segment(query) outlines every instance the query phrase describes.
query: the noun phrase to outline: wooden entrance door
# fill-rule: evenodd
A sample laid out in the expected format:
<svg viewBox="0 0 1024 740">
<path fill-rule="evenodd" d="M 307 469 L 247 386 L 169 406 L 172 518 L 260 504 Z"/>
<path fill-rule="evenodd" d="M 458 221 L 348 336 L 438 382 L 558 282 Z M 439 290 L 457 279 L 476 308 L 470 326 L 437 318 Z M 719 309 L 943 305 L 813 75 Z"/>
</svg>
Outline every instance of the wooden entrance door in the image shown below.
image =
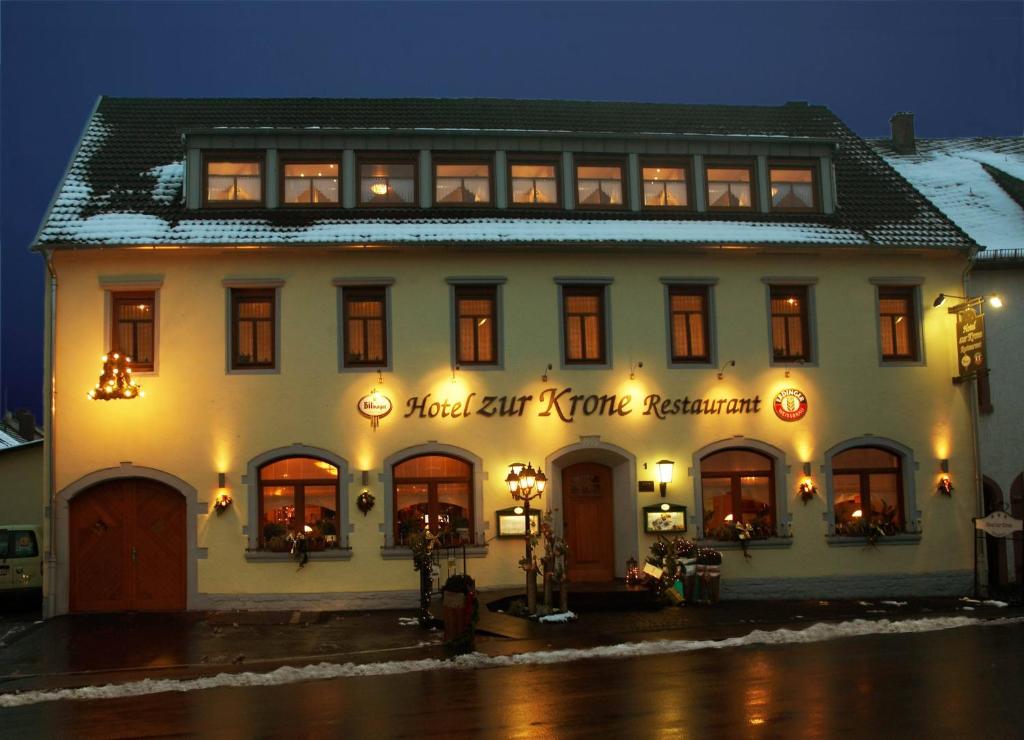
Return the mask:
<svg viewBox="0 0 1024 740">
<path fill-rule="evenodd" d="M 611 470 L 606 466 L 594 463 L 581 463 L 564 468 L 562 474 L 562 494 L 564 533 L 569 550 L 568 557 L 568 575 L 571 582 L 608 581 L 614 579 L 614 526 Z"/>
<path fill-rule="evenodd" d="M 186 501 L 178 491 L 152 480 L 134 478 L 117 480 L 98 485 L 71 498 L 69 510 L 70 609 L 77 612 L 151 611 L 182 610 L 186 608 Z"/>
</svg>

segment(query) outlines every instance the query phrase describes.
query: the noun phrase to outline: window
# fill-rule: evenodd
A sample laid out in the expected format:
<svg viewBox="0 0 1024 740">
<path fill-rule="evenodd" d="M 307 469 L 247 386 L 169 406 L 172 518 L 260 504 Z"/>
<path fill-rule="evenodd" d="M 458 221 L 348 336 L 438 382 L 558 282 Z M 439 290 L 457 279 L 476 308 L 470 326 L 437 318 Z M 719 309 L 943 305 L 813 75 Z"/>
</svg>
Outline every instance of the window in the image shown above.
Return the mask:
<svg viewBox="0 0 1024 740">
<path fill-rule="evenodd" d="M 808 286 L 770 286 L 772 357 L 775 362 L 807 362 L 811 360 L 808 318 Z"/>
<path fill-rule="evenodd" d="M 811 164 L 770 162 L 769 168 L 771 207 L 772 211 L 818 211 L 817 168 Z"/>
<path fill-rule="evenodd" d="M 606 362 L 604 305 L 605 301 L 605 286 L 594 286 L 564 285 L 562 289 L 562 299 L 564 334 L 564 360 L 566 364 L 602 364 Z"/>
<path fill-rule="evenodd" d="M 393 466 L 394 504 L 394 544 L 400 546 L 408 545 L 410 536 L 428 529 L 440 537 L 442 544 L 464 541 L 472 543 L 474 536 L 472 529 L 472 465 L 464 460 L 446 455 L 422 455 L 408 459 Z"/>
<path fill-rule="evenodd" d="M 688 168 L 678 163 L 652 161 L 643 165 L 641 170 L 643 186 L 643 208 L 659 208 L 663 209 L 688 208 L 690 203 L 688 188 Z"/>
<path fill-rule="evenodd" d="M 737 524 L 750 525 L 752 538 L 766 538 L 776 535 L 776 513 L 774 477 L 774 461 L 771 457 L 749 449 L 733 448 L 711 454 L 700 461 L 703 508 L 703 526 L 706 537 L 723 540 L 734 540 L 738 538 Z"/>
<path fill-rule="evenodd" d="M 708 322 L 708 288 L 704 286 L 668 286 L 672 362 L 680 363 L 695 362 L 705 363 L 710 362 L 710 354 Z"/>
<path fill-rule="evenodd" d="M 220 206 L 232 205 L 237 206 L 247 206 L 263 203 L 262 174 L 262 158 L 252 155 L 243 157 L 237 156 L 221 158 L 209 158 L 205 160 L 205 204 Z"/>
<path fill-rule="evenodd" d="M 877 447 L 854 447 L 834 455 L 831 462 L 832 468 L 833 505 L 835 517 L 835 531 L 836 535 L 867 536 L 875 534 L 892 535 L 903 531 L 905 521 L 903 488 L 902 461 L 900 455 L 886 449 Z"/>
<path fill-rule="evenodd" d="M 405 159 L 396 161 L 364 161 L 359 165 L 360 179 L 360 205 L 381 206 L 412 205 L 416 204 L 416 169 L 415 160 Z"/>
<path fill-rule="evenodd" d="M 491 190 L 491 168 L 488 162 L 456 162 L 446 163 L 435 159 L 435 204 L 443 206 L 459 206 L 488 205 L 492 203 Z"/>
<path fill-rule="evenodd" d="M 133 371 L 153 371 L 155 351 L 155 291 L 140 291 L 138 292 L 112 292 L 111 297 L 111 313 L 112 319 L 110 348 L 130 358 Z"/>
<path fill-rule="evenodd" d="M 541 206 L 556 207 L 560 204 L 558 169 L 557 162 L 510 162 L 509 168 L 511 185 L 510 189 L 512 204 L 535 207 Z"/>
<path fill-rule="evenodd" d="M 882 361 L 917 361 L 919 357 L 917 337 L 917 323 L 915 307 L 916 290 L 912 287 L 878 287 L 879 323 Z"/>
<path fill-rule="evenodd" d="M 498 363 L 497 342 L 497 285 L 467 286 L 455 286 L 454 293 L 456 320 L 456 362 L 461 365 L 491 365 Z"/>
<path fill-rule="evenodd" d="M 754 167 L 752 163 L 709 163 L 706 168 L 707 192 L 708 210 L 753 210 L 753 193 Z"/>
<path fill-rule="evenodd" d="M 276 309 L 276 290 L 270 289 L 231 288 L 232 357 L 231 362 L 231 369 L 255 369 L 274 368 L 276 363 L 275 337 Z"/>
<path fill-rule="evenodd" d="M 386 287 L 343 287 L 344 367 L 363 366 L 384 366 L 388 364 L 386 331 L 387 327 L 386 304 Z"/>
<path fill-rule="evenodd" d="M 339 483 L 338 468 L 326 461 L 307 457 L 290 457 L 263 465 L 259 470 L 260 546 L 270 551 L 287 552 L 292 548 L 288 538 L 302 532 L 306 538 L 309 550 L 321 550 L 339 547 Z"/>
<path fill-rule="evenodd" d="M 598 165 L 578 164 L 576 170 L 577 192 L 577 205 L 582 208 L 592 207 L 596 208 L 623 207 L 624 203 L 624 167 L 620 164 L 604 164 Z"/>
<path fill-rule="evenodd" d="M 299 205 L 336 206 L 340 204 L 339 176 L 340 166 L 338 161 L 325 160 L 319 161 L 285 162 L 282 167 L 283 179 L 282 201 L 286 205 Z"/>
</svg>

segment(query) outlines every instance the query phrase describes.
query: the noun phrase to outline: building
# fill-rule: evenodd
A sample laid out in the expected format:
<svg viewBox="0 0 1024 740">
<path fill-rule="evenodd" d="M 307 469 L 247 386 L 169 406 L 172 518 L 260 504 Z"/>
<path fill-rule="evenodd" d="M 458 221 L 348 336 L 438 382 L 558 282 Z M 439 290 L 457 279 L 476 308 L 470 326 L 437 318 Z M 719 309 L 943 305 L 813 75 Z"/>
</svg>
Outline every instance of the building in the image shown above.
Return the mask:
<svg viewBox="0 0 1024 740">
<path fill-rule="evenodd" d="M 725 597 L 964 593 L 972 582 L 972 517 L 979 512 L 969 392 L 950 383 L 957 357 L 948 315 L 929 309 L 935 293 L 959 294 L 976 244 L 824 107 L 800 103 L 763 107 L 487 100 L 205 100 L 101 98 L 92 114 L 34 246 L 47 260 L 48 465 L 47 612 L 134 609 L 393 606 L 414 604 L 417 581 L 405 541 L 422 526 L 465 532 L 469 570 L 484 588 L 520 584 L 522 542 L 498 516 L 514 504 L 504 482 L 510 463 L 532 461 L 551 481 L 541 501 L 569 542 L 572 580 L 622 578 L 628 557 L 643 557 L 665 521 L 722 548 Z M 297 568 L 287 538 L 304 530 L 311 561 Z M 656 487 L 656 462 L 671 461 L 672 479 Z M 753 536 L 741 549 L 739 523 Z"/>
<path fill-rule="evenodd" d="M 43 485 L 43 436 L 30 412 L 22 410 L 15 413 L 7 412 L 0 421 L 0 529 L 13 524 L 43 526 L 43 498 L 39 495 Z"/>
<path fill-rule="evenodd" d="M 1024 361 L 1024 137 L 980 137 L 953 139 L 917 139 L 914 134 L 913 115 L 899 114 L 893 118 L 893 139 L 872 142 L 873 147 L 900 173 L 983 248 L 972 262 L 965 296 L 1001 296 L 1003 307 L 987 311 L 986 336 L 988 368 L 979 388 L 977 418 L 984 511 L 1005 510 L 1017 519 L 1024 518 L 1024 429 L 1019 421 L 1024 417 L 1024 393 L 1019 379 Z M 988 585 L 994 589 L 1024 582 L 1024 548 L 1018 534 L 1016 540 L 987 540 Z"/>
</svg>

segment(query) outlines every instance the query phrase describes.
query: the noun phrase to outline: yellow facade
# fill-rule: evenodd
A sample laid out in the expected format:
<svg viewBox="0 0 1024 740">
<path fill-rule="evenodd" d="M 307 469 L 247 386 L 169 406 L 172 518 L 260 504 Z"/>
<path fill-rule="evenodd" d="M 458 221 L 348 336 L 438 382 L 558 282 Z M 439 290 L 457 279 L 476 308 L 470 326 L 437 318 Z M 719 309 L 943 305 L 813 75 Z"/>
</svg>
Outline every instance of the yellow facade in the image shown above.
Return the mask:
<svg viewBox="0 0 1024 740">
<path fill-rule="evenodd" d="M 749 560 L 737 549 L 724 550 L 723 581 L 742 595 L 742 583 L 777 584 L 779 596 L 807 591 L 791 584 L 811 584 L 826 596 L 828 583 L 853 578 L 895 579 L 889 590 L 937 590 L 935 580 L 950 574 L 958 587 L 970 582 L 972 531 L 977 499 L 969 394 L 949 381 L 956 372 L 951 317 L 929 305 L 934 293 L 960 293 L 964 255 L 853 250 L 645 249 L 579 252 L 530 249 L 298 249 L 130 249 L 59 251 L 52 257 L 57 281 L 52 442 L 55 450 L 54 489 L 58 494 L 86 477 L 125 464 L 162 471 L 194 488 L 207 513 L 187 519 L 195 531 L 196 585 L 189 607 L 230 603 L 254 594 L 284 603 L 303 593 L 343 603 L 347 594 L 413 591 L 418 583 L 410 561 L 382 557 L 388 491 L 383 490 L 383 461 L 402 450 L 434 442 L 464 450 L 482 460 L 482 536 L 489 540 L 486 554 L 469 560 L 469 571 L 483 588 L 521 583 L 522 540 L 495 540 L 495 511 L 513 505 L 503 479 L 515 459 L 546 466 L 565 447 L 612 446 L 633 455 L 630 483 L 655 479 L 654 462 L 665 457 L 677 463 L 666 501 L 685 504 L 694 520 L 694 452 L 737 435 L 781 449 L 786 457 L 784 496 L 793 524 L 781 548 L 752 548 Z M 327 450 L 347 461 L 354 482 L 340 488 L 351 526 L 349 561 L 317 559 L 299 571 L 292 561 L 255 562 L 246 558 L 249 507 L 256 503 L 242 479 L 252 458 L 296 444 Z M 825 450 L 863 434 L 892 440 L 912 450 L 921 535 L 907 544 L 841 547 L 827 541 Z M 142 400 L 99 402 L 85 397 L 99 373 L 104 346 L 104 279 L 161 279 L 158 295 L 158 372 L 137 376 L 147 394 Z M 280 355 L 276 374 L 234 374 L 226 372 L 226 279 L 279 279 Z M 338 279 L 393 278 L 390 295 L 393 366 L 378 383 L 376 370 L 338 372 Z M 502 276 L 504 368 L 495 370 L 452 370 L 449 277 Z M 720 380 L 715 369 L 668 367 L 663 277 L 714 277 L 714 327 L 718 364 L 736 360 Z M 610 369 L 561 368 L 557 277 L 609 277 Z M 786 367 L 770 365 L 765 277 L 815 278 L 812 322 L 816 325 L 816 366 Z M 880 367 L 874 278 L 908 277 L 921 281 L 924 363 L 902 367 Z M 406 418 L 406 400 L 429 393 L 434 400 L 533 395 L 522 417 Z M 651 394 L 675 398 L 760 397 L 759 414 L 645 416 L 644 399 Z M 627 415 L 539 416 L 541 391 L 569 387 L 576 393 L 631 397 Z M 615 551 L 617 574 L 631 555 L 643 559 L 652 540 L 636 512 L 616 520 L 617 541 L 638 542 L 636 551 Z M 808 414 L 798 422 L 783 422 L 772 411 L 771 400 L 783 388 L 797 388 L 808 397 Z M 395 405 L 376 431 L 356 410 L 357 400 L 377 386 Z M 354 506 L 364 469 L 378 505 L 365 517 Z M 820 495 L 805 506 L 796 491 L 808 461 Z M 212 511 L 221 471 L 235 503 L 220 516 Z M 947 459 L 956 492 L 949 498 L 936 493 L 941 459 Z M 626 492 L 618 481 L 614 496 L 635 497 L 637 507 L 662 502 L 658 493 Z M 917 576 L 934 579 L 915 588 Z"/>
</svg>

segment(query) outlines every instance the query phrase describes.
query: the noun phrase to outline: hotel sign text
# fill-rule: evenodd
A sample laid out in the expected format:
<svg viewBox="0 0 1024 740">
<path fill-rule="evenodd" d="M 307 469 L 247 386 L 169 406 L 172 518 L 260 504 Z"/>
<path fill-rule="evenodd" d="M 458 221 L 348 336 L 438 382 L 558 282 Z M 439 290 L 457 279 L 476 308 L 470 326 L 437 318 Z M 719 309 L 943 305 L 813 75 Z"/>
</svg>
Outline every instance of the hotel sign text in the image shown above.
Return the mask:
<svg viewBox="0 0 1024 740">
<path fill-rule="evenodd" d="M 587 394 L 575 392 L 571 387 L 552 387 L 543 389 L 538 395 L 483 395 L 472 392 L 457 400 L 434 398 L 431 393 L 407 398 L 404 417 L 429 418 L 465 418 L 470 416 L 495 417 L 521 417 L 525 416 L 554 417 L 565 423 L 571 423 L 578 417 L 623 417 L 636 413 L 661 419 L 677 416 L 756 414 L 761 410 L 761 398 L 757 395 L 748 398 L 728 397 L 669 397 L 651 393 L 640 400 L 628 394 Z"/>
</svg>

